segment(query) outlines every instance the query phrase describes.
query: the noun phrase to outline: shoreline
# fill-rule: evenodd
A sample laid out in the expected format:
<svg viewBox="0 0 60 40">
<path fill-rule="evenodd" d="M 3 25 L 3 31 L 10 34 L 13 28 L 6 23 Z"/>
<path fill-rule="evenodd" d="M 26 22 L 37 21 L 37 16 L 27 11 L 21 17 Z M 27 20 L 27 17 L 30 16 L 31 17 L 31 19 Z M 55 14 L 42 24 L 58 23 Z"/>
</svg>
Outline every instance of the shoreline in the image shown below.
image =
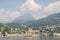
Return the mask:
<svg viewBox="0 0 60 40">
<path fill-rule="evenodd" d="M 20 33 L 22 34 L 18 33 L 13 33 L 15 34 L 9 33 L 11 34 L 7 33 L 5 35 L 7 37 L 17 37 L 15 36 L 19 37 L 17 36 L 22 37 L 36 37 L 45 36 L 49 36 L 49 34 L 45 33 L 40 34 L 39 32 L 38 34 L 32 33 Z M 56 37 L 60 38 L 60 33 L 54 33 L 53 36 Z M 0 37 L 4 37 L 4 34 L 2 34 L 1 32 Z"/>
<path fill-rule="evenodd" d="M 0 36 L 0 38 L 3 37 L 3 38 L 8 37 L 30 37 L 28 38 L 37 37 L 42 37 L 40 36 Z M 52 36 L 55 38 L 60 38 L 60 37 L 57 36 L 57 37 Z M 50 37 L 48 36 L 42 36 L 45 37 Z"/>
<path fill-rule="evenodd" d="M 41 35 L 37 34 L 6 34 L 6 36 L 3 36 L 3 34 L 0 34 L 0 37 L 41 37 Z M 54 36 L 52 37 L 60 38 L 60 36 Z M 47 37 L 49 36 L 44 36 Z"/>
</svg>

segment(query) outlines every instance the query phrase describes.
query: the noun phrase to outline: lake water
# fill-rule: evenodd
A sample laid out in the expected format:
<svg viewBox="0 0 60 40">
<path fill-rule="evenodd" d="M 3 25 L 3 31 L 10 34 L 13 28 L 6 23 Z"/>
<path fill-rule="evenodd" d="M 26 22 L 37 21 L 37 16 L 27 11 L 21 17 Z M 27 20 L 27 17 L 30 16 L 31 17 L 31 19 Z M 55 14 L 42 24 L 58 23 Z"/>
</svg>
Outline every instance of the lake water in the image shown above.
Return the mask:
<svg viewBox="0 0 60 40">
<path fill-rule="evenodd" d="M 54 37 L 0 37 L 0 40 L 60 40 L 60 38 Z"/>
</svg>

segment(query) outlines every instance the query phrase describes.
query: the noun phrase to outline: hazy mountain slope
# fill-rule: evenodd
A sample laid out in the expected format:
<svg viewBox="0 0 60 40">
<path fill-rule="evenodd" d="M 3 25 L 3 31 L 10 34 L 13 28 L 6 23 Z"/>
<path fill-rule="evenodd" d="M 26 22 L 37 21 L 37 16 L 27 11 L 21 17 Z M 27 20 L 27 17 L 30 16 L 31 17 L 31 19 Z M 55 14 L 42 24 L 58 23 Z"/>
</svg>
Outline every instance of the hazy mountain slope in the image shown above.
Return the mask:
<svg viewBox="0 0 60 40">
<path fill-rule="evenodd" d="M 24 15 L 17 18 L 12 22 L 16 23 L 20 23 L 30 21 L 36 20 L 29 14 L 24 14 Z"/>
<path fill-rule="evenodd" d="M 26 15 L 19 17 L 15 20 L 14 21 L 14 22 L 6 24 L 9 25 L 11 27 L 20 27 L 22 25 L 27 25 L 29 27 L 37 27 L 44 26 L 49 25 L 47 26 L 56 25 L 60 25 L 60 13 L 55 13 L 57 14 L 53 14 L 41 19 L 37 20 L 35 20 L 32 16 L 28 14 L 29 15 Z"/>
<path fill-rule="evenodd" d="M 60 13 L 55 13 L 57 14 L 50 15 L 42 19 L 38 20 L 30 25 L 28 26 L 36 27 L 49 25 L 55 25 L 60 24 Z"/>
</svg>

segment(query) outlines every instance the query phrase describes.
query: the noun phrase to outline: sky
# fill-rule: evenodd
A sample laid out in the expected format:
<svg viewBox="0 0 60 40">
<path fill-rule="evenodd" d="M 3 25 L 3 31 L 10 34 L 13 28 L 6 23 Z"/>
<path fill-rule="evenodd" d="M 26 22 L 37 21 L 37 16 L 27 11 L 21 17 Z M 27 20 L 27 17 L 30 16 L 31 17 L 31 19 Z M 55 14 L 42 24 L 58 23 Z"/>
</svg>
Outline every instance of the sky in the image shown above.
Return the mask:
<svg viewBox="0 0 60 40">
<path fill-rule="evenodd" d="M 60 0 L 0 0 L 0 23 L 4 23 L 11 22 L 17 18 L 17 17 L 22 16 L 27 13 L 31 14 L 36 20 L 43 18 L 49 15 L 54 14 L 60 12 Z"/>
</svg>

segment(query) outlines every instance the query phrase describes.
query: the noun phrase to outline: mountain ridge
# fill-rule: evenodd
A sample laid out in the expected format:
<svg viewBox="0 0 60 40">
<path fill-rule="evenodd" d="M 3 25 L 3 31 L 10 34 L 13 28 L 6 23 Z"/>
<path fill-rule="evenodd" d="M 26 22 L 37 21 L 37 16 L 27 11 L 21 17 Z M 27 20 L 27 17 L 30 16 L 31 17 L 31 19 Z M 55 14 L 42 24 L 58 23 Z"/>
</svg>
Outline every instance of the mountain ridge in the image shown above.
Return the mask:
<svg viewBox="0 0 60 40">
<path fill-rule="evenodd" d="M 32 21 L 36 19 L 34 18 L 29 14 L 27 13 L 28 14 L 24 14 L 24 15 L 17 18 L 12 22 L 17 23 L 21 23 L 29 21 Z"/>
<path fill-rule="evenodd" d="M 57 14 L 53 14 L 46 17 L 38 20 L 30 25 L 31 26 L 36 27 L 49 25 L 49 26 L 53 25 L 57 25 L 60 24 L 60 13 L 55 13 Z"/>
</svg>

